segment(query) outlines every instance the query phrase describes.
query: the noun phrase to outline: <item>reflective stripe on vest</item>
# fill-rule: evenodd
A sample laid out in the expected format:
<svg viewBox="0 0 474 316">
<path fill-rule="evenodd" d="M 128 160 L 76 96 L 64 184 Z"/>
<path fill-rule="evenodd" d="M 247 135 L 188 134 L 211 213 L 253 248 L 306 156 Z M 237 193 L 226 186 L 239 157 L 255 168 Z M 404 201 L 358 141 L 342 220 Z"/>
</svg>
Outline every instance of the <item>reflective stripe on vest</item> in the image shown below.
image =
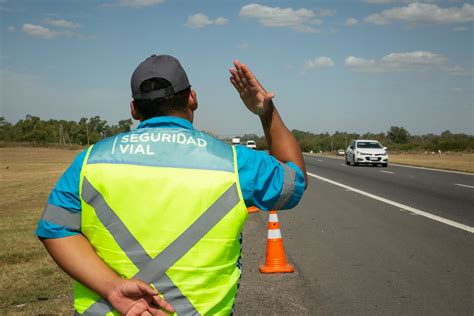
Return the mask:
<svg viewBox="0 0 474 316">
<path fill-rule="evenodd" d="M 82 190 L 82 199 L 88 204 L 93 207 L 100 221 L 113 237 L 119 246 L 140 271 L 132 277 L 154 285 L 157 290 L 163 294 L 165 298 L 176 310 L 179 315 L 199 315 L 195 308 L 174 284 L 170 278 L 166 275 L 166 271 L 183 256 L 205 235 L 240 202 L 236 184 L 231 185 L 205 212 L 165 249 L 153 259 L 148 255 L 140 244 L 106 202 L 103 197 L 84 176 Z M 110 304 L 101 298 L 89 307 L 82 315 L 103 315 L 113 310 Z"/>
</svg>

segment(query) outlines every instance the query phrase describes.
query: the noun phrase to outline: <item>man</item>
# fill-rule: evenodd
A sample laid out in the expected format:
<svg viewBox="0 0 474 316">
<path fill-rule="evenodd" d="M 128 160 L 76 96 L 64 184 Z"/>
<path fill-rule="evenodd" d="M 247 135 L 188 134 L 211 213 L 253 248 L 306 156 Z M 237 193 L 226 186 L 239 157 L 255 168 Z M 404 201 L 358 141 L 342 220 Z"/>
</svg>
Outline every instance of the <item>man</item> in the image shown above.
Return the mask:
<svg viewBox="0 0 474 316">
<path fill-rule="evenodd" d="M 304 162 L 298 143 L 283 123 L 272 101 L 274 94 L 266 91 L 246 66 L 235 61 L 230 80 L 248 109 L 260 117 L 271 155 L 239 146 L 230 146 L 192 128 L 195 111 L 198 107 L 196 92 L 191 89 L 186 73 L 174 57 L 163 55 L 152 55 L 138 66 L 132 76 L 131 83 L 133 100 L 130 105 L 132 117 L 141 122 L 136 130 L 103 140 L 80 154 L 60 179 L 51 193 L 36 232 L 53 258 L 63 270 L 74 279 L 74 304 L 77 315 L 102 315 L 112 312 L 127 315 L 163 315 L 168 312 L 180 315 L 231 314 L 240 276 L 240 234 L 247 215 L 247 207 L 256 206 L 264 210 L 293 208 L 301 198 L 307 181 Z"/>
</svg>

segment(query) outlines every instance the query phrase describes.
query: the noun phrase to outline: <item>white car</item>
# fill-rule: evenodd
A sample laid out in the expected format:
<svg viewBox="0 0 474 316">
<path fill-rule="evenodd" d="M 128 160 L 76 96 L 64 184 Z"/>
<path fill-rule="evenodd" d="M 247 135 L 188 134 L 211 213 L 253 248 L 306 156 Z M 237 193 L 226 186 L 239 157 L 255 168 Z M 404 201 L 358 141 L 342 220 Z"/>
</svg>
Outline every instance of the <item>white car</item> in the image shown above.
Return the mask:
<svg viewBox="0 0 474 316">
<path fill-rule="evenodd" d="M 257 148 L 256 143 L 254 140 L 248 140 L 246 143 L 246 147 L 251 149 L 255 149 Z"/>
<path fill-rule="evenodd" d="M 232 145 L 240 145 L 241 143 L 241 142 L 240 138 L 234 137 L 236 138 L 232 138 L 232 142 L 231 140 Z"/>
<path fill-rule="evenodd" d="M 378 141 L 374 140 L 354 140 L 346 150 L 345 160 L 347 165 L 352 165 L 356 166 L 360 164 L 367 164 L 376 165 L 380 164 L 384 167 L 388 167 L 388 157 L 387 148 L 382 146 Z"/>
</svg>

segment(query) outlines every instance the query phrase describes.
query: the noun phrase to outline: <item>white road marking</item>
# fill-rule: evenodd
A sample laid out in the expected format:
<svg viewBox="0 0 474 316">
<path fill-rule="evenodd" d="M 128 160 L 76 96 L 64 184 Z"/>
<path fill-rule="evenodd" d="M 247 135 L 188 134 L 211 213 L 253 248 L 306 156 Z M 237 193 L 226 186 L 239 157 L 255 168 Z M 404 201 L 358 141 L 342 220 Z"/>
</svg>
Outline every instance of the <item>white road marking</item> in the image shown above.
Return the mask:
<svg viewBox="0 0 474 316">
<path fill-rule="evenodd" d="M 466 225 L 426 212 L 391 200 L 360 190 L 338 182 L 328 179 L 312 173 L 306 173 L 310 176 L 343 188 L 347 190 L 351 191 L 382 202 L 411 212 L 439 222 L 454 227 L 464 230 L 471 233 L 474 233 L 474 227 Z"/>
<path fill-rule="evenodd" d="M 401 167 L 418 169 L 435 171 L 449 173 L 462 174 L 467 175 L 474 176 L 474 173 L 464 172 L 447 170 L 439 169 L 424 167 L 415 166 L 398 164 L 393 163 L 389 163 L 390 165 L 395 166 Z M 341 157 L 324 156 L 324 158 L 337 159 L 345 159 Z M 314 156 L 316 155 L 311 155 L 307 153 L 303 153 L 305 154 L 303 155 Z"/>
<path fill-rule="evenodd" d="M 383 173 L 394 174 L 394 172 L 387 171 L 383 170 L 379 171 Z"/>
<path fill-rule="evenodd" d="M 317 159 L 318 162 L 325 162 L 323 160 Z"/>
<path fill-rule="evenodd" d="M 474 186 L 462 184 L 453 184 L 455 185 L 463 187 L 471 188 L 474 189 Z"/>
<path fill-rule="evenodd" d="M 343 166 L 348 166 L 345 164 L 340 164 Z"/>
<path fill-rule="evenodd" d="M 449 173 L 461 174 L 466 175 L 474 176 L 474 173 L 463 172 L 439 169 L 424 167 L 414 166 L 408 165 L 404 165 L 391 163 L 390 165 L 395 166 L 403 167 L 408 168 L 418 169 L 434 171 Z"/>
</svg>

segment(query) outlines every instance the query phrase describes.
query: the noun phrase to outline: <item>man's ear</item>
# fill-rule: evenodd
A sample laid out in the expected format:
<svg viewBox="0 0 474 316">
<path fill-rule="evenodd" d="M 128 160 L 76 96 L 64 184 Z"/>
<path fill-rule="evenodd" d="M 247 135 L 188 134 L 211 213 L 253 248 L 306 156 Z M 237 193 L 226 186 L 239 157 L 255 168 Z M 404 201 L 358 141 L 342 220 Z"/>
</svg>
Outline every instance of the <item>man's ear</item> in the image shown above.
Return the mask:
<svg viewBox="0 0 474 316">
<path fill-rule="evenodd" d="M 188 105 L 189 109 L 193 112 L 198 108 L 198 103 L 197 96 L 195 90 L 191 90 L 189 96 L 188 101 Z"/>
<path fill-rule="evenodd" d="M 141 118 L 139 114 L 137 113 L 134 102 L 132 99 L 130 102 L 130 108 L 131 114 L 133 118 L 133 119 L 137 120 L 141 120 Z"/>
</svg>

